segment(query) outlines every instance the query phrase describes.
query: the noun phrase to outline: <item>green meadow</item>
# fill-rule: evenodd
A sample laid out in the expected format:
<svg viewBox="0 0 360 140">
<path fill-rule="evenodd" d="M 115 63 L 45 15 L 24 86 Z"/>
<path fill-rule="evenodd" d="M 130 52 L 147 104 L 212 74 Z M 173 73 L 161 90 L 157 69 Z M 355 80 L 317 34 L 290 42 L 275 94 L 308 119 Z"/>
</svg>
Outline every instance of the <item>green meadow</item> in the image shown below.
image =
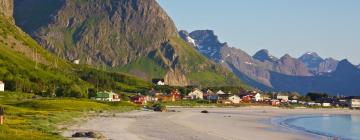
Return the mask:
<svg viewBox="0 0 360 140">
<path fill-rule="evenodd" d="M 6 92 L 0 92 L 0 106 L 5 108 L 5 124 L 0 126 L 0 139 L 9 140 L 28 140 L 30 139 L 37 140 L 65 139 L 60 134 L 60 126 L 67 125 L 79 118 L 87 117 L 89 115 L 95 115 L 101 113 L 115 113 L 129 111 L 139 109 L 139 107 L 127 102 L 111 103 L 94 101 L 86 99 L 57 98 L 46 98 L 36 99 L 34 94 Z"/>
</svg>

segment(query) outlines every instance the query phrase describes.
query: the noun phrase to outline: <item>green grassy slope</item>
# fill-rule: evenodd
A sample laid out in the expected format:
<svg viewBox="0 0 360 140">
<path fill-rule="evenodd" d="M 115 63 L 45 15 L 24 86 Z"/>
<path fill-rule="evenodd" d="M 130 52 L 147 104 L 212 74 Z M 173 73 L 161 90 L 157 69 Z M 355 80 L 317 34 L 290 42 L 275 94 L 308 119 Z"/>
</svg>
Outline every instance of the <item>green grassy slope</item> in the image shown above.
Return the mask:
<svg viewBox="0 0 360 140">
<path fill-rule="evenodd" d="M 138 106 L 124 102 L 114 103 L 97 102 L 85 99 L 32 99 L 32 94 L 2 92 L 0 95 L 0 106 L 5 108 L 5 121 L 4 125 L 0 125 L 0 139 L 5 140 L 26 140 L 31 139 L 38 140 L 42 140 L 65 139 L 58 132 L 59 130 L 58 125 L 70 124 L 73 119 L 74 118 L 86 115 L 94 115 L 98 113 L 105 112 L 111 113 L 112 112 L 120 112 L 138 109 Z M 87 114 L 91 111 L 94 114 Z"/>
<path fill-rule="evenodd" d="M 183 69 L 187 70 L 186 74 L 189 79 L 195 84 L 197 85 L 201 85 L 204 87 L 209 86 L 237 86 L 245 88 L 249 87 L 241 81 L 233 74 L 224 68 L 207 59 L 206 57 L 197 52 L 194 48 L 190 46 L 180 38 L 172 38 L 170 41 L 171 46 L 173 46 L 176 50 L 178 54 L 182 56 L 180 60 L 181 65 Z"/>
<path fill-rule="evenodd" d="M 26 34 L 19 29 L 11 22 L 0 14 L 0 80 L 5 82 L 7 91 L 14 91 L 50 95 L 55 93 L 59 96 L 84 97 L 88 97 L 88 93 L 89 89 L 99 88 L 99 90 L 108 90 L 134 92 L 150 88 L 150 84 L 146 82 L 133 77 L 118 73 L 111 73 L 90 68 L 86 66 L 75 66 L 53 55 L 40 46 Z"/>
</svg>

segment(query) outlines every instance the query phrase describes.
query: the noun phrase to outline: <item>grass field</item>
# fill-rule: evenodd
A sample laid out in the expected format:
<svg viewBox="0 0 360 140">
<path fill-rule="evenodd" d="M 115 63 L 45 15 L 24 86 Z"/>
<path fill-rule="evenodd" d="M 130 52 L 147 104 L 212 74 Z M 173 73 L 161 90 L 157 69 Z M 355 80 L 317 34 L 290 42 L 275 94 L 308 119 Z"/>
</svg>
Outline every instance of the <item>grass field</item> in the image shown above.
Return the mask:
<svg viewBox="0 0 360 140">
<path fill-rule="evenodd" d="M 0 127 L 0 139 L 9 140 L 27 140 L 31 139 L 35 140 L 64 139 L 59 133 L 59 125 L 67 124 L 77 118 L 85 117 L 90 112 L 94 113 L 113 112 L 123 112 L 137 109 L 140 107 L 126 102 L 112 103 L 98 102 L 90 100 L 84 99 L 32 99 L 33 95 L 32 94 L 18 93 L 0 93 L 0 106 L 5 108 L 5 124 Z"/>
</svg>

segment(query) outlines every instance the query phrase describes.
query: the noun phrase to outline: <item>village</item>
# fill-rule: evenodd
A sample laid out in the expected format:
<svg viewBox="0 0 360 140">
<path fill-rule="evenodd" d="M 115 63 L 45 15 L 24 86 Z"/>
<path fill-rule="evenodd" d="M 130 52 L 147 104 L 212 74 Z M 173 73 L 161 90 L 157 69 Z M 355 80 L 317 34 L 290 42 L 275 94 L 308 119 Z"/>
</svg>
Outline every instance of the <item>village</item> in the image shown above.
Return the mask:
<svg viewBox="0 0 360 140">
<path fill-rule="evenodd" d="M 150 90 L 147 94 L 135 93 L 130 93 L 126 94 L 120 93 L 115 93 L 111 91 L 105 91 L 97 92 L 95 96 L 90 98 L 98 101 L 114 102 L 127 101 L 140 105 L 145 105 L 149 103 L 166 103 L 173 102 L 190 101 L 206 105 L 210 104 L 217 105 L 239 106 L 242 105 L 257 105 L 278 106 L 289 107 L 293 106 L 300 107 L 347 107 L 355 109 L 360 108 L 360 97 L 355 96 L 349 97 L 338 97 L 324 96 L 322 97 L 318 94 L 303 96 L 296 94 L 280 92 L 270 92 L 268 93 L 257 90 L 247 90 L 240 93 L 232 93 L 228 91 L 227 92 L 222 90 L 213 91 L 209 89 L 192 88 L 188 93 L 182 93 L 177 89 L 173 89 L 169 92 L 159 91 L 154 89 Z M 162 80 L 157 80 L 152 82 L 156 86 L 166 86 Z M 0 80 L 0 92 L 5 91 L 5 83 Z"/>
<path fill-rule="evenodd" d="M 360 97 L 330 97 L 332 96 L 321 97 L 316 94 L 314 95 L 309 94 L 306 96 L 302 96 L 298 94 L 285 93 L 281 92 L 273 92 L 267 93 L 257 90 L 247 90 L 243 92 L 239 93 L 234 93 L 228 92 L 221 90 L 213 91 L 209 89 L 205 89 L 193 88 L 190 92 L 186 93 L 181 93 L 178 89 L 174 89 L 167 93 L 165 92 L 158 91 L 154 89 L 150 90 L 147 94 L 141 94 L 141 93 L 122 95 L 123 96 L 128 96 L 129 101 L 135 104 L 141 105 L 145 105 L 149 103 L 166 103 L 173 102 L 190 101 L 206 105 L 210 104 L 217 105 L 239 106 L 242 105 L 256 105 L 275 106 L 290 107 L 294 106 L 299 107 L 322 107 L 326 108 L 333 107 L 348 107 L 354 109 L 360 108 Z M 98 92 L 92 99 L 100 101 L 107 101 L 114 102 L 121 101 L 121 94 L 117 94 L 113 92 L 104 91 L 102 92 Z M 157 82 L 152 82 L 157 86 L 165 86 L 164 82 L 160 81 L 155 81 Z M 308 97 L 310 96 L 316 96 L 314 97 Z"/>
</svg>

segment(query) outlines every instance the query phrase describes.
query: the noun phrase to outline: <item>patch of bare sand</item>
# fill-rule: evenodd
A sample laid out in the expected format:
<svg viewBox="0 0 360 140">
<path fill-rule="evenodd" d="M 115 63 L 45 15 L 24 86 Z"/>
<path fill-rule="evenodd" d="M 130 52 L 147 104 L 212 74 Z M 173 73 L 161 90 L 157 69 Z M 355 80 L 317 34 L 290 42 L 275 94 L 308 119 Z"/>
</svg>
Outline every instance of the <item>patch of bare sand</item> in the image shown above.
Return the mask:
<svg viewBox="0 0 360 140">
<path fill-rule="evenodd" d="M 116 117 L 102 117 L 94 118 L 85 123 L 75 125 L 63 134 L 68 137 L 77 131 L 93 131 L 102 133 L 107 139 L 122 140 L 202 140 L 265 140 L 269 139 L 286 140 L 322 139 L 327 139 L 329 138 L 318 136 L 301 134 L 297 132 L 274 129 L 276 126 L 266 122 L 272 120 L 272 118 L 283 116 L 299 115 L 344 114 L 355 114 L 360 115 L 360 111 L 356 111 L 341 109 L 283 109 L 268 107 L 243 107 L 241 108 L 177 108 L 175 109 L 181 112 L 167 113 L 160 113 L 141 111 L 117 114 Z M 206 109 L 211 113 L 205 114 L 200 113 L 200 111 Z M 281 128 L 285 130 L 290 128 Z"/>
</svg>

